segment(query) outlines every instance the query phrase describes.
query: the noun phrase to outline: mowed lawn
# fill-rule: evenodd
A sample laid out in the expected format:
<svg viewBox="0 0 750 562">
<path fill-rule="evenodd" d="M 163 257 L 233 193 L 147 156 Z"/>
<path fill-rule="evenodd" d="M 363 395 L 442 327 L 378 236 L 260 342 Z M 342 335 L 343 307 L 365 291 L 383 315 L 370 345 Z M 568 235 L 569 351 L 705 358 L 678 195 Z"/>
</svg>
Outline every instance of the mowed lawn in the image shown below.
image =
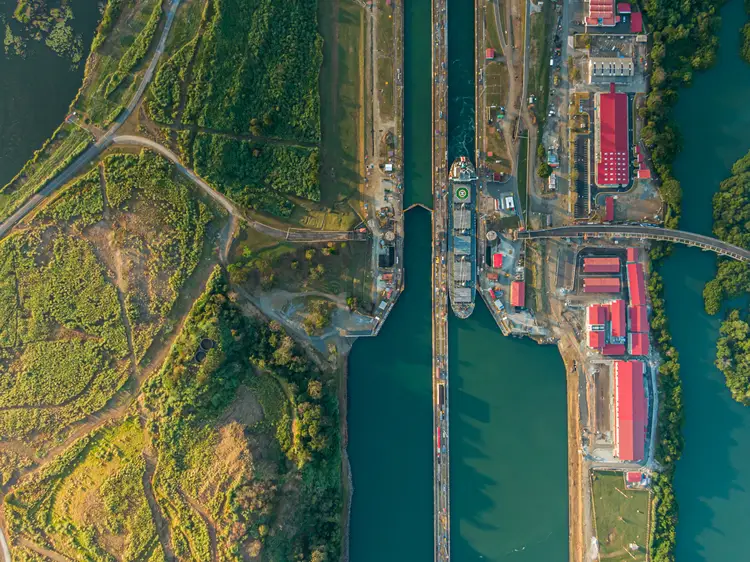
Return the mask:
<svg viewBox="0 0 750 562">
<path fill-rule="evenodd" d="M 599 544 L 600 559 L 615 562 L 645 561 L 648 533 L 649 492 L 641 490 L 637 491 L 626 489 L 622 473 L 595 471 L 593 475 L 592 493 L 594 502 L 596 533 Z M 631 543 L 639 546 L 638 550 L 630 550 Z"/>
</svg>

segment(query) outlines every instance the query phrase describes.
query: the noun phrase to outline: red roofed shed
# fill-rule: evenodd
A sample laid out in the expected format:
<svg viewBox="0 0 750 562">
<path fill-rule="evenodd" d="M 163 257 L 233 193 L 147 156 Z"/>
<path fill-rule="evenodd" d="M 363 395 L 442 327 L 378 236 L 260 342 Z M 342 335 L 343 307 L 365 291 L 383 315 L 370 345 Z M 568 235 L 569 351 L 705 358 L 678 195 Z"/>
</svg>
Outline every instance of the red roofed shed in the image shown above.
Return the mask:
<svg viewBox="0 0 750 562">
<path fill-rule="evenodd" d="M 624 355 L 626 351 L 625 344 L 606 344 L 602 350 L 602 354 L 606 356 L 611 356 Z"/>
<path fill-rule="evenodd" d="M 606 319 L 606 306 L 599 304 L 593 304 L 588 307 L 588 325 L 591 326 L 595 325 L 599 325 L 604 326 Z"/>
<path fill-rule="evenodd" d="M 614 13 L 615 9 L 615 4 L 614 0 L 589 0 L 589 12 L 586 21 L 587 25 L 592 26 L 614 26 L 617 20 Z"/>
<path fill-rule="evenodd" d="M 640 483 L 642 480 L 642 472 L 631 471 L 626 473 L 626 479 L 627 483 L 634 484 Z"/>
<path fill-rule="evenodd" d="M 503 263 L 503 255 L 500 253 L 494 253 L 492 257 L 492 261 L 494 269 L 495 268 L 501 268 Z"/>
<path fill-rule="evenodd" d="M 645 306 L 629 306 L 630 328 L 631 332 L 648 332 L 649 326 L 647 311 Z"/>
<path fill-rule="evenodd" d="M 643 356 L 648 355 L 650 348 L 648 333 L 630 333 L 629 338 L 630 354 L 636 356 Z"/>
<path fill-rule="evenodd" d="M 614 199 L 611 197 L 606 197 L 605 202 L 605 222 L 612 222 L 614 219 Z"/>
<path fill-rule="evenodd" d="M 638 261 L 639 253 L 638 248 L 629 247 L 626 251 L 626 261 L 629 263 Z"/>
<path fill-rule="evenodd" d="M 495 50 L 492 48 L 487 48 L 486 51 L 486 59 L 489 60 L 494 58 L 495 54 Z"/>
<path fill-rule="evenodd" d="M 631 18 L 630 29 L 632 33 L 641 33 L 643 29 L 643 25 L 642 14 L 641 12 L 632 12 Z"/>
<path fill-rule="evenodd" d="M 604 332 L 600 330 L 596 331 L 588 331 L 588 345 L 593 349 L 602 349 L 605 340 L 604 336 Z"/>
<path fill-rule="evenodd" d="M 649 179 L 651 178 L 651 174 L 650 169 L 646 168 L 640 168 L 638 171 L 638 178 L 641 179 Z"/>
<path fill-rule="evenodd" d="M 587 293 L 616 293 L 620 291 L 620 280 L 616 277 L 587 277 L 583 279 L 584 286 L 583 290 Z"/>
<path fill-rule="evenodd" d="M 521 281 L 513 281 L 511 284 L 510 298 L 510 302 L 512 306 L 522 307 L 525 306 L 525 283 Z"/>
<path fill-rule="evenodd" d="M 615 409 L 616 415 L 614 433 L 615 456 L 622 460 L 633 461 L 643 460 L 644 456 L 646 417 L 646 407 L 643 380 L 643 364 L 639 361 L 616 361 L 615 366 Z"/>
<path fill-rule="evenodd" d="M 638 263 L 630 263 L 626 265 L 627 271 L 630 300 L 630 306 L 642 306 L 646 304 L 644 274 L 642 264 Z"/>
<path fill-rule="evenodd" d="M 632 10 L 631 11 L 631 7 L 630 3 L 626 2 L 618 2 L 617 5 L 617 12 L 621 14 L 630 14 Z"/>
<path fill-rule="evenodd" d="M 629 182 L 629 165 L 628 102 L 627 94 L 621 93 L 616 93 L 614 83 L 611 83 L 609 93 L 599 94 L 597 128 L 597 133 L 599 152 L 597 156 L 596 175 L 596 183 L 600 186 L 625 185 Z"/>
<path fill-rule="evenodd" d="M 594 257 L 590 258 L 584 258 L 584 273 L 618 273 L 620 270 L 620 259 L 616 257 Z"/>
<path fill-rule="evenodd" d="M 626 335 L 626 325 L 625 302 L 624 300 L 618 299 L 610 304 L 611 316 L 611 333 L 613 338 L 624 338 Z"/>
</svg>

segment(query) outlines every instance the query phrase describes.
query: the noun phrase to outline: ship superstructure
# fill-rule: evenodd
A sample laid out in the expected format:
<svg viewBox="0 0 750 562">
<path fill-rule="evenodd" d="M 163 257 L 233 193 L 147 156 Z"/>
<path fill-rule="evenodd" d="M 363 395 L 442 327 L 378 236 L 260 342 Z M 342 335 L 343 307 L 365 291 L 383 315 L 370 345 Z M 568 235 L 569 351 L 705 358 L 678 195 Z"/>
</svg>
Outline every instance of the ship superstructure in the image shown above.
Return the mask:
<svg viewBox="0 0 750 562">
<path fill-rule="evenodd" d="M 449 295 L 453 312 L 458 317 L 464 319 L 469 317 L 474 310 L 476 289 L 476 243 L 475 188 L 477 179 L 474 167 L 468 158 L 463 156 L 456 159 L 451 166 L 449 175 L 450 191 L 449 199 L 448 266 Z"/>
</svg>

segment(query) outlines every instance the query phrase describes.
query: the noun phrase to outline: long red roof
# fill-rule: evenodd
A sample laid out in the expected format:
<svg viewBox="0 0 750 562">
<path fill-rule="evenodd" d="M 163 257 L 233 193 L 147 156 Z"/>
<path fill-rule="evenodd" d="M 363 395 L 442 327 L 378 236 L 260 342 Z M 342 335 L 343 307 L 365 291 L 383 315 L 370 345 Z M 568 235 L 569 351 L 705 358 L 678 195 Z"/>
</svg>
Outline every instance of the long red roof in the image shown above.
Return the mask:
<svg viewBox="0 0 750 562">
<path fill-rule="evenodd" d="M 636 356 L 644 356 L 648 355 L 650 348 L 648 333 L 638 332 L 640 333 L 631 333 L 629 337 L 630 341 L 630 354 Z"/>
<path fill-rule="evenodd" d="M 583 279 L 584 287 L 584 292 L 615 293 L 620 291 L 620 279 L 616 277 L 587 277 Z"/>
<path fill-rule="evenodd" d="M 604 332 L 600 330 L 596 331 L 593 330 L 588 332 L 588 343 L 590 348 L 597 349 L 601 349 L 604 345 Z"/>
<path fill-rule="evenodd" d="M 627 94 L 615 93 L 614 84 L 610 84 L 610 93 L 599 94 L 599 122 L 598 133 L 600 154 L 597 166 L 597 173 L 596 182 L 600 185 L 623 185 L 629 182 L 628 102 Z"/>
<path fill-rule="evenodd" d="M 639 361 L 616 361 L 615 366 L 615 377 L 616 381 L 615 396 L 615 409 L 617 418 L 615 428 L 615 440 L 616 454 L 621 460 L 636 461 L 643 460 L 644 454 L 646 418 L 646 408 L 643 381 L 643 364 Z"/>
<path fill-rule="evenodd" d="M 610 306 L 611 314 L 611 332 L 613 338 L 621 338 L 626 336 L 626 323 L 625 304 L 624 300 L 619 299 L 612 302 Z"/>
<path fill-rule="evenodd" d="M 627 269 L 628 283 L 631 306 L 642 306 L 646 304 L 645 289 L 645 284 L 643 268 L 642 264 L 638 263 L 627 263 Z"/>
<path fill-rule="evenodd" d="M 593 304 L 588 307 L 588 325 L 604 325 L 606 318 L 606 309 L 604 305 L 598 304 Z"/>
<path fill-rule="evenodd" d="M 616 257 L 593 257 L 589 258 L 584 258 L 584 273 L 618 273 L 620 269 L 620 259 Z"/>
<path fill-rule="evenodd" d="M 525 306 L 525 283 L 521 281 L 513 281 L 511 284 L 511 290 L 510 301 L 512 306 L 522 307 Z"/>
<path fill-rule="evenodd" d="M 631 332 L 649 332 L 649 324 L 646 306 L 631 306 L 629 308 L 630 328 Z"/>
<path fill-rule="evenodd" d="M 607 356 L 624 355 L 626 351 L 626 347 L 625 344 L 606 344 L 602 350 L 602 354 Z"/>
</svg>

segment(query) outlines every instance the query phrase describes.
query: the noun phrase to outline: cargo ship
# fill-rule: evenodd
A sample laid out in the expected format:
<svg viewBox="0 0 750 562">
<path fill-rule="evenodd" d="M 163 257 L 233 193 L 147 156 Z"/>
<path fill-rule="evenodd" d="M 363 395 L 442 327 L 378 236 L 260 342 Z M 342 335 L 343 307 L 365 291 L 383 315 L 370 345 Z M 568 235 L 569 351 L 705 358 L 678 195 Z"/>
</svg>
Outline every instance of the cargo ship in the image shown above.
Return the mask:
<svg viewBox="0 0 750 562">
<path fill-rule="evenodd" d="M 449 200 L 448 265 L 449 293 L 452 310 L 457 317 L 464 319 L 469 317 L 474 310 L 476 290 L 476 255 L 477 251 L 476 236 L 475 197 L 476 175 L 475 170 L 468 157 L 462 156 L 454 161 L 450 169 L 449 178 L 450 189 Z"/>
</svg>

